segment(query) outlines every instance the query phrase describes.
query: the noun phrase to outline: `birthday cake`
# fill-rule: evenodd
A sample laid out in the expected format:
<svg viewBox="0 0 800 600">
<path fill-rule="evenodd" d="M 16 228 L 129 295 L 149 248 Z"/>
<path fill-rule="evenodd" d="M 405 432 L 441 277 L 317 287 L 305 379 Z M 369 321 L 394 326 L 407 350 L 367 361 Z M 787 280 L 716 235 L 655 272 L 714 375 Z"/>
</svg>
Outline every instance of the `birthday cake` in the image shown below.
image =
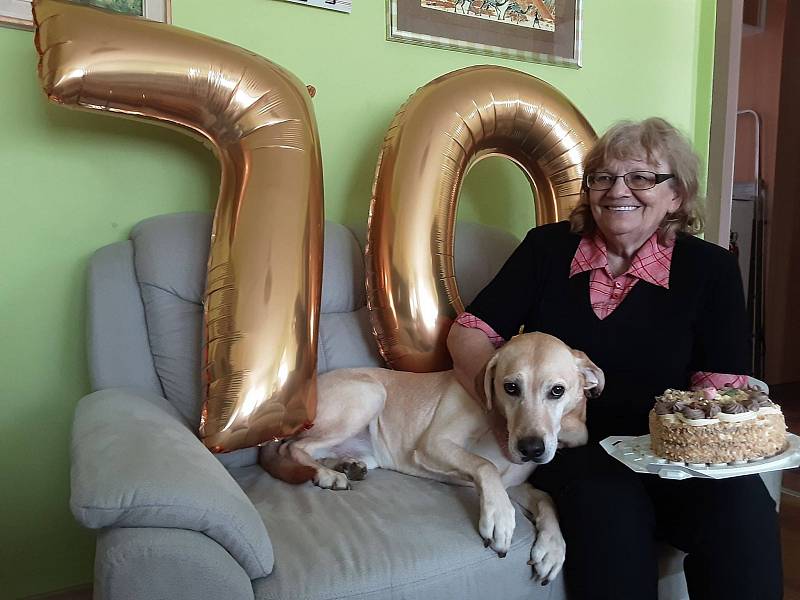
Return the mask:
<svg viewBox="0 0 800 600">
<path fill-rule="evenodd" d="M 779 406 L 771 401 L 766 393 L 756 388 L 724 388 L 719 390 L 684 391 L 669 389 L 656 399 L 654 408 L 650 412 L 649 421 L 652 449 L 655 455 L 673 461 L 694 464 L 739 464 L 772 456 L 783 451 L 786 445 L 786 427 L 783 414 Z"/>
</svg>

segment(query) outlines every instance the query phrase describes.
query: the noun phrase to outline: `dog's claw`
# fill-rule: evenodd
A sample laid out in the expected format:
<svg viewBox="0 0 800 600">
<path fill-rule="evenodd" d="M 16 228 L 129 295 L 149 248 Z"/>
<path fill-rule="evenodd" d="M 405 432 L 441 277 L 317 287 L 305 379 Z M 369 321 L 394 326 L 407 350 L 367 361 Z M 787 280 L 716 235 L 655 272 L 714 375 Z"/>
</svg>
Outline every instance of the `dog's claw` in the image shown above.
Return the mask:
<svg viewBox="0 0 800 600">
<path fill-rule="evenodd" d="M 531 579 L 538 582 L 543 586 L 550 582 L 547 580 L 542 580 L 540 575 L 537 572 L 535 568 L 535 563 L 532 559 L 528 560 L 526 564 L 531 567 Z"/>
<path fill-rule="evenodd" d="M 498 555 L 501 559 L 506 557 L 507 553 L 505 552 L 498 552 Z"/>
<path fill-rule="evenodd" d="M 484 539 L 484 546 L 485 548 L 490 546 L 491 542 L 491 540 L 489 539 Z"/>
</svg>

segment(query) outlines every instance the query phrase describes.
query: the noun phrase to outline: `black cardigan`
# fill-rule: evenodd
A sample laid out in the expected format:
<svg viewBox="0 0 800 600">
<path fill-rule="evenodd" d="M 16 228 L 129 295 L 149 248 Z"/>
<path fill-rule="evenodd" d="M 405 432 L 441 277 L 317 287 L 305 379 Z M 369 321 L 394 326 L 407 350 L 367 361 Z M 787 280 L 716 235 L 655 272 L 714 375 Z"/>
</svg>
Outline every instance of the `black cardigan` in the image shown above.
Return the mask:
<svg viewBox="0 0 800 600">
<path fill-rule="evenodd" d="M 688 389 L 691 373 L 700 371 L 748 375 L 750 366 L 750 340 L 741 278 L 735 257 L 720 247 L 692 236 L 678 235 L 673 253 L 668 290 L 640 280 L 616 309 L 602 321 L 593 313 L 589 298 L 589 271 L 569 277 L 570 265 L 581 237 L 571 233 L 568 221 L 533 228 L 492 281 L 466 309 L 487 323 L 506 339 L 510 339 L 524 325 L 525 332 L 540 331 L 554 335 L 572 347 L 584 351 L 604 372 L 607 381 L 602 397 L 589 401 L 588 422 L 591 439 L 599 440 L 609 435 L 640 435 L 648 432 L 647 415 L 655 397 L 667 388 Z"/>
</svg>

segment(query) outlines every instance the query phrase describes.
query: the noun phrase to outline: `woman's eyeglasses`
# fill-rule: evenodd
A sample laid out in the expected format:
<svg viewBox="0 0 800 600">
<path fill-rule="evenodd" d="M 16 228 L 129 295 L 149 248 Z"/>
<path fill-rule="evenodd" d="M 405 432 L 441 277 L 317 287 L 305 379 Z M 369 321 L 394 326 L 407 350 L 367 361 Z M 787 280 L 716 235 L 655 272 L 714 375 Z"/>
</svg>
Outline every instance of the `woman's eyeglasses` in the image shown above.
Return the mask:
<svg viewBox="0 0 800 600">
<path fill-rule="evenodd" d="M 585 177 L 585 184 L 588 189 L 598 191 L 603 191 L 611 189 L 618 178 L 622 178 L 628 189 L 637 191 L 650 189 L 659 184 L 674 177 L 674 174 L 662 174 L 649 171 L 633 171 L 620 175 L 615 175 L 605 172 L 588 173 Z"/>
</svg>

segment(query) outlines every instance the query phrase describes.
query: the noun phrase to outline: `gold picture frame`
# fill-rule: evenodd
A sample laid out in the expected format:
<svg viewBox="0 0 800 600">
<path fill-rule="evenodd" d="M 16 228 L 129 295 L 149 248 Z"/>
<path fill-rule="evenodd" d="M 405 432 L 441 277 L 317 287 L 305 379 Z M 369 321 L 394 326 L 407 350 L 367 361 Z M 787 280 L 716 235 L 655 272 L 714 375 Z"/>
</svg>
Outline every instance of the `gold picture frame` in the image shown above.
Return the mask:
<svg viewBox="0 0 800 600">
<path fill-rule="evenodd" d="M 582 12 L 582 0 L 387 0 L 387 40 L 533 62 L 576 68 L 581 68 Z"/>
<path fill-rule="evenodd" d="M 30 0 L 0 0 L 0 26 L 29 30 L 33 30 L 33 25 Z M 124 11 L 124 3 L 120 2 L 120 8 L 116 11 L 125 14 L 133 14 L 150 20 L 171 23 L 171 0 L 141 0 L 142 9 L 140 15 L 137 11 L 132 13 Z M 120 0 L 82 0 L 77 3 L 95 6 L 102 8 L 113 5 Z"/>
</svg>

